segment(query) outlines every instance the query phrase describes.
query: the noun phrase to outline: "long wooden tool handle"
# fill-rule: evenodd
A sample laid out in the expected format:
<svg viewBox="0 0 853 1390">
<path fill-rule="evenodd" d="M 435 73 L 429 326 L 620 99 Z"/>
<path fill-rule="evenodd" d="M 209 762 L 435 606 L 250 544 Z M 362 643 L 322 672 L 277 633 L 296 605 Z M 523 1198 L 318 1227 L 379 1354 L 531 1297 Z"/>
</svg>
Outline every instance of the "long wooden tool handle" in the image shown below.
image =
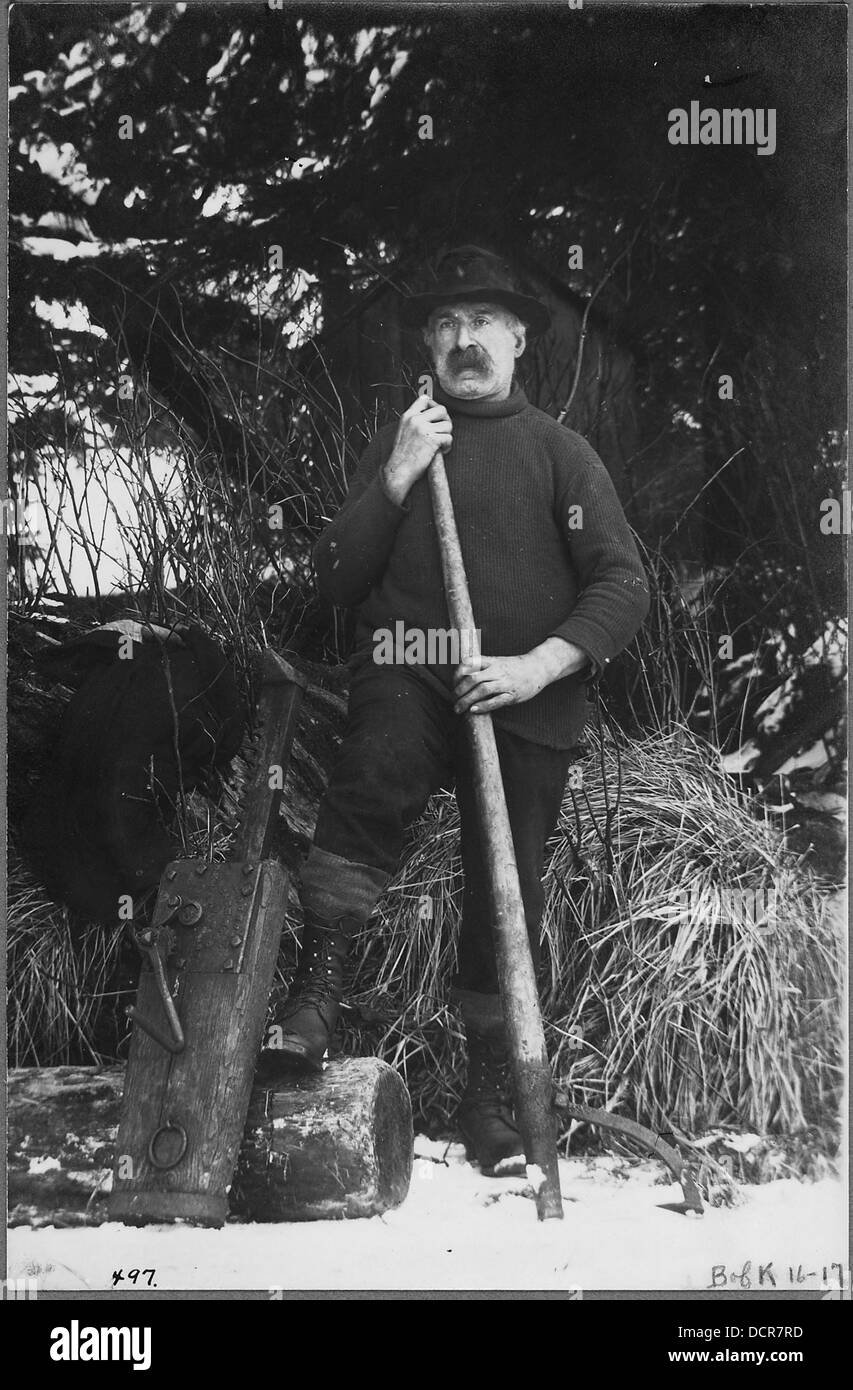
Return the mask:
<svg viewBox="0 0 853 1390">
<path fill-rule="evenodd" d="M 525 1148 L 529 1177 L 534 1188 L 539 1220 L 564 1217 L 560 1192 L 552 1082 L 518 876 L 515 854 L 491 716 L 468 714 L 464 716 L 473 756 L 475 794 L 492 894 L 493 921 L 499 982 L 506 1024 L 518 1122 Z M 481 655 L 448 482 L 441 452 L 437 452 L 429 469 L 429 481 L 451 624 L 459 634 L 460 649 L 472 659 Z"/>
</svg>

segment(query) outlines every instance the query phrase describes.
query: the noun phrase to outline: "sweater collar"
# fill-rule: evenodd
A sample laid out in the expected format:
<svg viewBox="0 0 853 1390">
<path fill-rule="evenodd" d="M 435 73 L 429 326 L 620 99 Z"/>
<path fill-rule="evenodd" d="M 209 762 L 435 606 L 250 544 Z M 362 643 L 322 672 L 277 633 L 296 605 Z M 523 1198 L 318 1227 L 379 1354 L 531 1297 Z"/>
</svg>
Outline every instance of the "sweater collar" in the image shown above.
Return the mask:
<svg viewBox="0 0 853 1390">
<path fill-rule="evenodd" d="M 446 407 L 450 414 L 478 418 L 503 418 L 518 414 L 529 404 L 526 395 L 521 386 L 516 386 L 506 398 L 498 400 L 461 399 L 449 395 L 436 383 L 433 394 L 434 401 Z"/>
</svg>

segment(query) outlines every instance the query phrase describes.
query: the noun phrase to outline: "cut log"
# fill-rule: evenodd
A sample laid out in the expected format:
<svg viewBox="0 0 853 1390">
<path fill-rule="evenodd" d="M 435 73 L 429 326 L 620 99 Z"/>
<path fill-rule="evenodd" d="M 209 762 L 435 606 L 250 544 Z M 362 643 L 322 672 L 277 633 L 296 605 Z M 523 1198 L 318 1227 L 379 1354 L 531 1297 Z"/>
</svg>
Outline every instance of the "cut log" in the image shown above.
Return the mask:
<svg viewBox="0 0 853 1390">
<path fill-rule="evenodd" d="M 268 1222 L 296 1221 L 377 1215 L 401 1204 L 408 1192 L 413 1156 L 411 1105 L 404 1082 L 390 1066 L 376 1058 L 341 1058 L 330 1063 L 320 1078 L 301 1078 L 292 1085 L 254 1089 L 230 1203 L 231 1217 Z M 9 1225 L 54 1226 L 98 1225 L 110 1219 L 107 1206 L 124 1083 L 124 1066 L 25 1068 L 10 1071 L 8 1081 Z"/>
<path fill-rule="evenodd" d="M 258 1221 L 320 1219 L 369 1216 L 399 1206 L 406 1197 L 411 1177 L 413 1154 L 411 1107 L 407 1090 L 396 1070 L 374 1058 L 351 1058 L 332 1063 L 320 1077 L 302 1078 L 291 1087 L 266 1091 L 256 1087 L 251 1101 L 239 1164 L 234 1182 L 233 1200 L 241 1213 Z"/>
<path fill-rule="evenodd" d="M 9 1225 L 56 1226 L 99 1224 L 107 1220 L 106 1197 L 112 1182 L 113 1151 L 121 1107 L 124 1076 L 123 1064 L 106 1068 L 66 1066 L 9 1070 L 7 1094 L 8 1156 L 7 1160 Z"/>
</svg>

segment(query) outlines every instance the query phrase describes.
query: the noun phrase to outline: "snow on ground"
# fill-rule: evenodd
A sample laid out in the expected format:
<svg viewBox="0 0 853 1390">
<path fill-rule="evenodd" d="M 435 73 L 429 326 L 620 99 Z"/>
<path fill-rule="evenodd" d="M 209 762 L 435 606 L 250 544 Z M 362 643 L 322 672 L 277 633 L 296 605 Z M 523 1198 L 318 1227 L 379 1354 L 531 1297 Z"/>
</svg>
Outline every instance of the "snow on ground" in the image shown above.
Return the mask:
<svg viewBox="0 0 853 1390">
<path fill-rule="evenodd" d="M 565 1220 L 539 1223 L 522 1179 L 487 1179 L 465 1161 L 463 1149 L 418 1138 L 410 1195 L 400 1209 L 372 1219 L 294 1224 L 230 1224 L 220 1231 L 180 1226 L 16 1229 L 8 1232 L 8 1277 L 37 1277 L 40 1289 L 111 1289 L 113 1270 L 125 1271 L 124 1291 L 129 1269 L 156 1270 L 153 1282 L 159 1289 L 440 1290 L 704 1289 L 715 1286 L 740 1289 L 745 1263 L 752 1288 L 759 1288 L 759 1266 L 764 1267 L 763 1288 L 821 1288 L 825 1266 L 847 1263 L 845 1194 L 841 1182 L 829 1179 L 810 1184 L 788 1179 L 742 1189 L 742 1204 L 731 1208 L 707 1208 L 704 1217 L 689 1217 L 661 1208 L 663 1203 L 681 1201 L 680 1187 L 660 1181 L 666 1171 L 652 1162 L 629 1166 L 612 1157 L 560 1161 Z M 827 1270 L 830 1285 L 838 1271 Z"/>
</svg>

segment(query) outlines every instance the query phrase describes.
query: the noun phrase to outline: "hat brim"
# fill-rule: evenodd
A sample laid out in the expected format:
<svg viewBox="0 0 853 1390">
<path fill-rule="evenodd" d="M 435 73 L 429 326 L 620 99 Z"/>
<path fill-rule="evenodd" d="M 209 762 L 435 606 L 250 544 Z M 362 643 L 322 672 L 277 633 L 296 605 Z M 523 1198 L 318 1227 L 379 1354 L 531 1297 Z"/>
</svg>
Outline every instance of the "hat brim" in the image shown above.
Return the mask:
<svg viewBox="0 0 853 1390">
<path fill-rule="evenodd" d="M 550 312 L 542 302 L 532 297 L 490 286 L 470 288 L 460 291 L 414 295 L 403 300 L 401 311 L 401 320 L 404 325 L 411 328 L 423 327 L 432 311 L 443 305 L 459 302 L 496 303 L 508 308 L 527 325 L 531 338 L 547 331 L 551 323 Z"/>
</svg>

